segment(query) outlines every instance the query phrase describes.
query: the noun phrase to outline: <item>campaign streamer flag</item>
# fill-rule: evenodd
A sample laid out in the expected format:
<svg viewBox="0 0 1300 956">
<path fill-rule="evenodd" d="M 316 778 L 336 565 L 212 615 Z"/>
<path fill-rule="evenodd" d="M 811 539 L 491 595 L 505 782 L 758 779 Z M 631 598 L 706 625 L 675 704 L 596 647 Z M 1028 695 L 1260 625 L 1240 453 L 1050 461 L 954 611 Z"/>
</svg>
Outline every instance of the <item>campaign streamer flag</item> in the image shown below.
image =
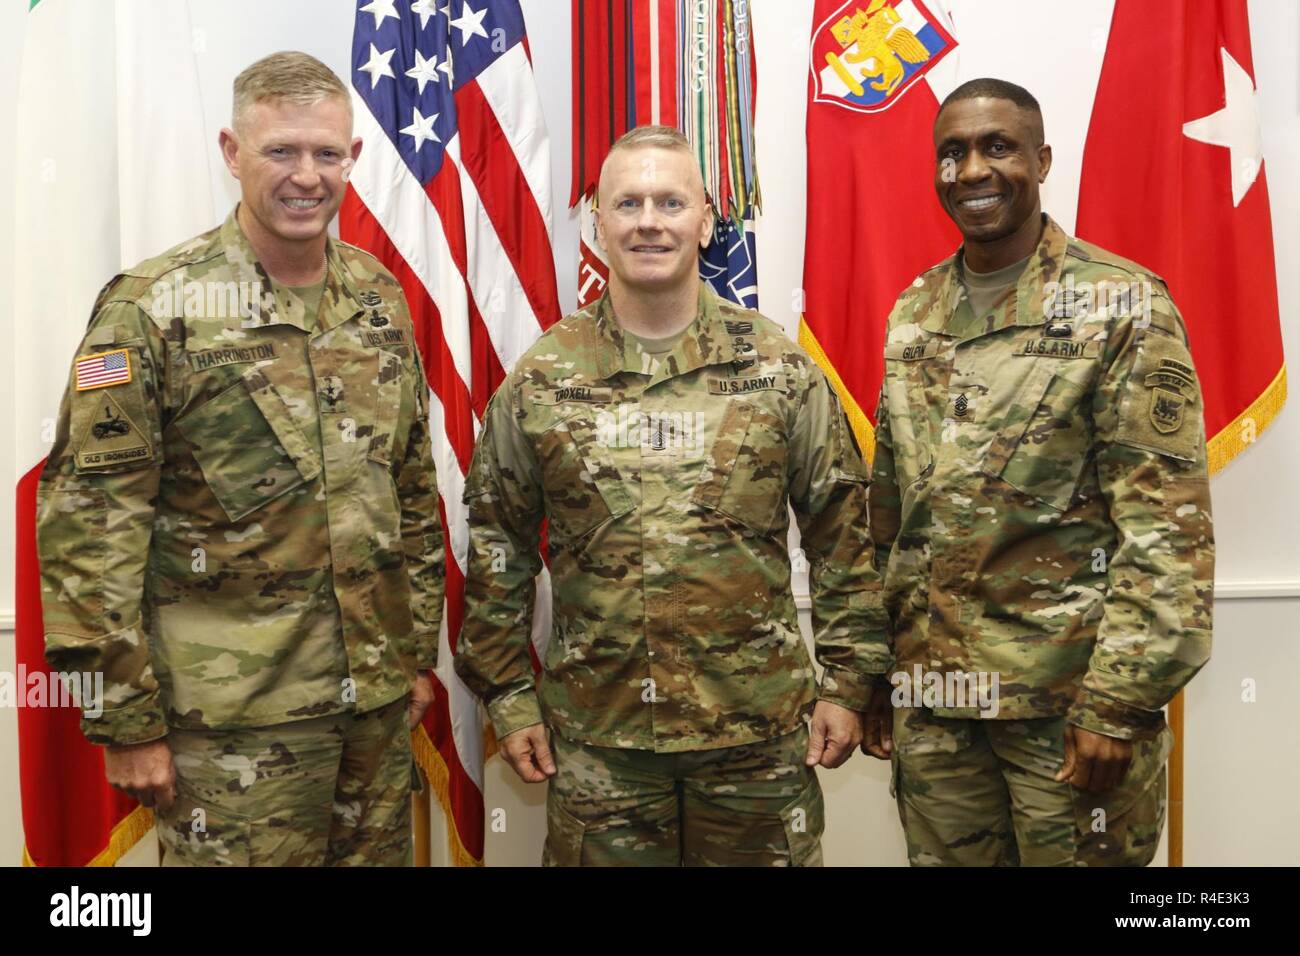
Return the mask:
<svg viewBox="0 0 1300 956">
<path fill-rule="evenodd" d="M 1246 0 L 1220 0 L 1184 5 L 1117 0 L 1084 153 L 1077 232 L 1083 238 L 1145 265 L 1164 278 L 1184 318 L 1202 388 L 1210 470 L 1214 473 L 1247 447 L 1281 410 L 1286 392 L 1268 190 L 1263 163 Z"/>
<path fill-rule="evenodd" d="M 580 206 L 578 307 L 599 299 L 608 280 L 608 264 L 595 235 L 594 208 L 599 171 L 612 143 L 633 127 L 650 124 L 681 128 L 698 159 L 707 192 L 718 215 L 713 240 L 700 256 L 700 274 L 721 296 L 749 308 L 758 308 L 754 216 L 760 205 L 753 132 L 757 79 L 747 1 L 739 0 L 572 0 L 573 58 L 573 171 L 570 206 Z"/>
<path fill-rule="evenodd" d="M 804 264 L 804 306 L 798 341 L 823 369 L 838 392 L 863 451 L 870 457 L 875 447 L 872 425 L 883 369 L 884 324 L 898 294 L 923 271 L 952 253 L 961 239 L 934 199 L 932 130 L 939 102 L 927 75 L 958 47 L 942 9 L 917 0 L 817 0 L 814 8 L 808 86 L 807 139 L 807 213 Z"/>
<path fill-rule="evenodd" d="M 447 590 L 434 683 L 436 696 L 415 743 L 417 757 L 438 796 L 445 815 L 452 858 L 459 865 L 482 864 L 484 853 L 483 763 L 485 756 L 485 719 L 478 702 L 452 670 L 463 613 L 468 527 L 461 494 L 487 401 L 521 354 L 560 317 L 552 255 L 549 145 L 527 46 L 525 24 L 518 0 L 359 0 L 353 36 L 352 81 L 356 132 L 365 141 L 340 213 L 340 237 L 376 254 L 404 287 L 431 392 L 430 423 L 447 546 Z M 533 636 L 539 645 L 549 634 L 549 581 L 544 570 L 539 577 Z"/>
<path fill-rule="evenodd" d="M 17 479 L 16 638 L 20 686 L 45 674 L 40 584 L 35 535 L 35 488 L 50 446 L 67 377 L 99 289 L 120 271 L 214 225 L 208 158 L 214 147 L 204 134 L 192 32 L 187 5 L 160 0 L 36 0 L 27 13 L 17 105 L 15 315 L 12 325 L 15 378 L 12 384 Z M 76 707 L 31 706 L 19 685 L 19 758 L 26 864 L 48 866 L 111 865 L 152 826 L 152 814 L 106 784 L 101 748 L 84 741 Z M 110 356 L 77 372 L 102 382 L 118 373 Z"/>
</svg>

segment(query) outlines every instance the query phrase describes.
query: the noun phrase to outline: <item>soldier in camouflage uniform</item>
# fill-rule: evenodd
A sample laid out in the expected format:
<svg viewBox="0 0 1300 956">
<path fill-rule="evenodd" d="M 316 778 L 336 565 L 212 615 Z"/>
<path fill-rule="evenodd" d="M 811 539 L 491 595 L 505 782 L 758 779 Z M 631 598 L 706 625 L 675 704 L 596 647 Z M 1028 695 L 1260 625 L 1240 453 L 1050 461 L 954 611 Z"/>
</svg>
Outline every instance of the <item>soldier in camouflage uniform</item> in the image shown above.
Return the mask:
<svg viewBox="0 0 1300 956">
<path fill-rule="evenodd" d="M 303 54 L 277 54 L 248 68 L 235 82 L 235 130 L 222 131 L 223 152 L 242 187 L 242 201 L 222 225 L 120 274 L 99 295 L 61 408 L 57 437 L 40 482 L 38 523 L 47 659 L 54 669 L 104 672 L 103 714 L 83 719 L 86 738 L 105 747 L 109 780 L 157 810 L 167 864 L 403 864 L 410 854 L 410 727 L 427 705 L 432 690 L 419 672 L 434 665 L 443 591 L 442 543 L 426 414 L 426 386 L 402 290 L 377 259 L 326 234 L 341 199 L 348 167 L 358 154 L 346 88 L 323 64 Z"/>
<path fill-rule="evenodd" d="M 485 702 L 505 755 L 526 782 L 550 781 L 545 862 L 551 865 L 815 865 L 821 862 L 822 800 L 814 766 L 837 767 L 855 748 L 873 677 L 888 670 L 884 620 L 867 523 L 867 471 L 833 391 L 818 367 L 767 318 L 720 301 L 698 278 L 697 251 L 713 227 L 698 168 L 679 132 L 644 126 L 614 145 L 601 176 L 601 241 L 611 260 L 611 284 L 601 300 L 558 323 L 525 354 L 491 401 L 465 490 L 471 526 L 466 619 L 456 658 L 456 670 Z M 791 595 L 787 504 L 793 506 L 810 564 L 816 651 L 824 672 L 818 686 Z M 554 623 L 536 688 L 528 648 L 542 519 L 546 519 Z"/>
<path fill-rule="evenodd" d="M 891 747 L 888 721 L 869 715 L 863 749 L 894 759 L 894 786 L 912 864 L 1145 865 L 1155 854 L 1165 811 L 1165 764 L 1172 742 L 1161 709 L 1206 661 L 1210 650 L 1213 544 L 1200 391 L 1181 319 L 1161 279 L 1142 267 L 1068 236 L 1040 210 L 1039 189 L 1051 162 L 1037 102 L 1019 86 L 977 79 L 954 90 L 936 117 L 936 189 L 966 242 L 956 255 L 918 277 L 889 315 L 871 500 L 872 530 L 883 569 L 896 663 Z M 993 695 L 969 694 L 977 677 Z"/>
</svg>

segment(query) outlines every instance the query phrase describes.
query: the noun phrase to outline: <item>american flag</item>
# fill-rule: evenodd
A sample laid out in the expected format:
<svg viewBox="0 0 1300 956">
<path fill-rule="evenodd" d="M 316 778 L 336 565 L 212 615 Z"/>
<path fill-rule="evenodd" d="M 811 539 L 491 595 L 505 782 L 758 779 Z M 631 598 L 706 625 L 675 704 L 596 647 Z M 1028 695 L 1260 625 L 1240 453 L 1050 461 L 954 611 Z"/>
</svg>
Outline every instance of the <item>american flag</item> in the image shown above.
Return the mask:
<svg viewBox="0 0 1300 956">
<path fill-rule="evenodd" d="M 123 349 L 78 358 L 75 363 L 76 389 L 81 391 L 125 383 L 131 380 L 130 364 L 127 351 Z"/>
<path fill-rule="evenodd" d="M 447 542 L 447 596 L 435 682 L 436 700 L 424 722 L 431 746 L 416 749 L 447 814 L 452 855 L 458 863 L 482 862 L 484 845 L 483 771 L 484 725 L 478 702 L 453 672 L 452 662 L 463 613 L 463 583 L 468 533 L 461 492 L 486 404 L 516 359 L 560 316 L 552 254 L 549 146 L 527 46 L 524 20 L 518 0 L 359 0 L 354 32 L 351 78 L 356 132 L 365 141 L 340 212 L 340 236 L 376 254 L 404 286 L 431 392 L 430 419 Z M 539 577 L 533 640 L 549 635 L 549 582 Z"/>
</svg>

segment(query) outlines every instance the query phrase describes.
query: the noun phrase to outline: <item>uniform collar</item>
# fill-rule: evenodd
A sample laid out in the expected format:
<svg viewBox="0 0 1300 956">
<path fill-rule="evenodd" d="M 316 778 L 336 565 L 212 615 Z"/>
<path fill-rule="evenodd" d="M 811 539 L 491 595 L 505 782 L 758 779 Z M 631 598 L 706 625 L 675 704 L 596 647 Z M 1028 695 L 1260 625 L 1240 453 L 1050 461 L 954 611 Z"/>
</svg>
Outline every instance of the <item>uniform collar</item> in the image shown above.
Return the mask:
<svg viewBox="0 0 1300 956">
<path fill-rule="evenodd" d="M 1059 282 L 1070 237 L 1044 212 L 1042 235 L 1017 283 L 1015 295 L 1008 298 L 994 313 L 989 323 L 978 331 L 978 335 L 985 335 L 1013 326 L 1026 327 L 1044 325 L 1047 317 L 1044 307 L 1045 287 Z M 922 328 L 932 333 L 949 333 L 951 319 L 956 313 L 964 291 L 962 280 L 964 244 L 949 261 L 933 304 L 921 324 Z"/>
<path fill-rule="evenodd" d="M 728 331 L 715 291 L 704 282 L 700 280 L 697 314 L 692 323 L 670 351 L 659 358 L 659 366 L 648 385 L 707 366 L 737 361 L 741 356 L 736 346 L 746 344 Z M 624 334 L 614 315 L 609 292 L 608 287 L 596 306 L 595 319 L 590 325 L 593 350 L 596 354 L 598 379 L 606 380 L 623 371 L 642 374 L 642 367 L 629 356 L 635 351 L 627 349 Z"/>
<path fill-rule="evenodd" d="M 246 321 L 249 327 L 289 325 L 306 332 L 307 326 L 303 301 L 289 288 L 271 279 L 262 266 L 237 221 L 238 203 L 220 228 L 220 239 L 226 259 L 234 273 L 243 305 L 248 309 Z M 337 243 L 327 235 L 326 248 L 327 268 L 317 321 L 312 330 L 313 335 L 324 333 L 365 311 L 356 291 L 355 280 L 340 254 Z"/>
</svg>

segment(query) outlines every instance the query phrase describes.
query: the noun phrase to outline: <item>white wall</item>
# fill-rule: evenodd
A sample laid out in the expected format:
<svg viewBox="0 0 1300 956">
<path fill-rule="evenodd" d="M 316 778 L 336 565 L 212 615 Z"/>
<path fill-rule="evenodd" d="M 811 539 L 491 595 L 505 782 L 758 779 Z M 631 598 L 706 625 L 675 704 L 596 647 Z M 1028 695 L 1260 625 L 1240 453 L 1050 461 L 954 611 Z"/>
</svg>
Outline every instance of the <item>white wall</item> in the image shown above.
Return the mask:
<svg viewBox="0 0 1300 956">
<path fill-rule="evenodd" d="M 1300 395 L 1255 447 L 1213 480 L 1218 545 L 1216 642 L 1213 659 L 1187 692 L 1186 860 L 1189 865 L 1300 863 L 1300 825 L 1290 796 L 1300 791 L 1300 764 L 1289 732 L 1291 700 L 1300 699 L 1300 551 L 1294 540 L 1300 525 L 1300 498 L 1292 489 L 1300 464 Z M 803 125 L 807 47 L 813 0 L 751 0 L 760 80 L 757 127 L 759 165 L 765 204 L 758 240 L 760 296 L 764 311 L 793 330 L 792 294 L 801 285 L 805 190 Z M 353 6 L 349 0 L 188 0 L 197 34 L 206 126 L 211 134 L 214 205 L 223 215 L 238 194 L 216 160 L 215 136 L 227 119 L 230 80 L 246 63 L 278 48 L 304 48 L 346 76 Z M 1300 186 L 1293 173 L 1300 165 L 1300 8 L 1291 0 L 1250 0 L 1250 10 L 1266 162 L 1272 203 L 1285 348 L 1290 356 L 1300 355 Z M 522 0 L 552 148 L 557 272 L 562 306 L 571 307 L 576 295 L 576 220 L 564 212 L 569 183 L 570 79 L 568 0 Z M 906 859 L 883 765 L 859 756 L 841 770 L 823 776 L 828 805 L 827 862 L 833 864 L 902 865 Z M 544 829 L 544 789 L 521 785 L 498 759 L 486 767 L 486 805 L 506 810 L 506 831 L 487 835 L 488 863 L 530 865 L 538 861 Z M 14 711 L 0 709 L 0 865 L 17 861 L 21 849 Z M 12 170 L 14 111 L 12 98 L 1 99 L 0 113 L 0 269 L 11 269 L 13 244 Z M 1048 135 L 1055 148 L 1056 174 L 1078 168 L 1087 108 L 1075 105 L 1068 115 L 1047 114 Z M 1010 39 L 1034 30 L 1049 36 L 1054 26 L 1032 23 L 1040 7 L 1015 0 L 979 0 L 978 10 Z M 26 2 L 10 0 L 0 11 L 0 88 L 14 89 Z M 0 627 L 13 627 L 13 504 L 0 511 Z M 1095 32 L 1053 39 L 1036 69 L 1050 72 L 1060 60 L 1063 42 L 1081 56 L 1094 46 Z M 0 408 L 0 474 L 13 475 L 11 413 Z M 1067 226 L 1073 222 L 1072 202 L 1047 189 L 1047 208 Z M 1109 0 L 1090 0 L 1087 8 L 1104 38 Z M 0 309 L 12 317 L 9 276 L 0 271 Z M 0 669 L 13 669 L 11 630 L 0 643 Z M 1257 681 L 1257 701 L 1244 704 L 1241 689 L 1243 679 Z M 9 351 L 0 349 L 0 376 L 8 382 Z M 1009 77 L 1036 89 L 1033 71 Z M 132 860 L 149 863 L 153 849 L 143 846 Z M 997 75 L 999 63 L 991 61 L 979 69 Z M 953 0 L 959 14 L 972 0 Z"/>
</svg>

